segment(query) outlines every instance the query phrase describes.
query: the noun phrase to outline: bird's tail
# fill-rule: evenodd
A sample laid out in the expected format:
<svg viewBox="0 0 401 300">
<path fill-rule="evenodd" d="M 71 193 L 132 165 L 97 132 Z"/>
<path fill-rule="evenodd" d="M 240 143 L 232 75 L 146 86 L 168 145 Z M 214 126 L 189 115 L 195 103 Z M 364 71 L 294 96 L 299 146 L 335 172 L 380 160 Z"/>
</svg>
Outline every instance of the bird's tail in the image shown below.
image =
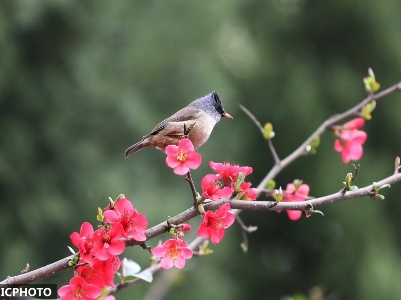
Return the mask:
<svg viewBox="0 0 401 300">
<path fill-rule="evenodd" d="M 125 157 L 127 157 L 141 150 L 147 146 L 144 146 L 142 141 L 139 142 L 129 147 L 125 152 Z"/>
</svg>

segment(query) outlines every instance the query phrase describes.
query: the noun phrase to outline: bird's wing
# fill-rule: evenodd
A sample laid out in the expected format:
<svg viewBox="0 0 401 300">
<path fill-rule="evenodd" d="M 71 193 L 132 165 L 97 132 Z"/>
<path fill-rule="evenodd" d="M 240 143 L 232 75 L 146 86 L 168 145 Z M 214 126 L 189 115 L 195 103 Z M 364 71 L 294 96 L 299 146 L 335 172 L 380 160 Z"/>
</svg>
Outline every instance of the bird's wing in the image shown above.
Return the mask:
<svg viewBox="0 0 401 300">
<path fill-rule="evenodd" d="M 199 113 L 199 109 L 194 107 L 187 106 L 186 108 L 180 110 L 170 117 L 161 122 L 157 125 L 155 127 L 145 138 L 150 135 L 154 135 L 158 133 L 162 130 L 166 128 L 169 124 L 174 125 L 170 123 L 176 123 L 183 122 L 196 119 L 196 118 Z M 176 131 L 172 131 L 167 134 L 171 135 L 182 135 L 183 133 L 184 128 L 181 129 L 183 130 Z"/>
</svg>

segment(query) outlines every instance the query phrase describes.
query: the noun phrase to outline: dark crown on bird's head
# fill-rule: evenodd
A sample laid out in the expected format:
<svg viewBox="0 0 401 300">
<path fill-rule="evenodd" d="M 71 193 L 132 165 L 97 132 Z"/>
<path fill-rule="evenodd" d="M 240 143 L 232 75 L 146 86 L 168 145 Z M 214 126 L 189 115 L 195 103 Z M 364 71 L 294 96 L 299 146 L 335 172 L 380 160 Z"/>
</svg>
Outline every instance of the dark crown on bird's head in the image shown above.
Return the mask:
<svg viewBox="0 0 401 300">
<path fill-rule="evenodd" d="M 217 93 L 215 91 L 211 93 L 190 103 L 191 106 L 194 106 L 204 110 L 209 113 L 217 120 L 219 120 L 221 116 L 224 116 L 225 112 L 221 102 L 220 98 Z"/>
</svg>

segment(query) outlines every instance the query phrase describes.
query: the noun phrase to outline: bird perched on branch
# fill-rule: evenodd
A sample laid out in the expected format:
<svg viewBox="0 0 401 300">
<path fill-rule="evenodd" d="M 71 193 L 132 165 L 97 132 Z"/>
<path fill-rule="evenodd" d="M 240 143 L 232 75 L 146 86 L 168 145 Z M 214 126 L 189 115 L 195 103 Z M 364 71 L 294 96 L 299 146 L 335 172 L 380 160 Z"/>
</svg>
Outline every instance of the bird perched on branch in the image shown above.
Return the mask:
<svg viewBox="0 0 401 300">
<path fill-rule="evenodd" d="M 147 147 L 155 147 L 159 149 L 164 150 L 167 145 L 177 145 L 184 134 L 184 124 L 187 129 L 190 128 L 188 136 L 194 146 L 195 149 L 199 147 L 207 141 L 216 123 L 223 117 L 232 119 L 232 116 L 225 112 L 219 97 L 215 91 L 205 96 L 194 101 L 157 125 L 149 134 L 144 136 L 141 141 L 129 147 L 125 152 L 125 157 L 133 154 Z"/>
</svg>

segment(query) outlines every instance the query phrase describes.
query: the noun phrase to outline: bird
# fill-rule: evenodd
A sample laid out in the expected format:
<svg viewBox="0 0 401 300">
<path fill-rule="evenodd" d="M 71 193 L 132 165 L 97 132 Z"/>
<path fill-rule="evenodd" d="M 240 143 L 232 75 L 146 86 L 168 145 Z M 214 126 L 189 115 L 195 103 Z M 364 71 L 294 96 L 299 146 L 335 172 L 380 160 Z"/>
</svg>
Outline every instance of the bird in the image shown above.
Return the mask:
<svg viewBox="0 0 401 300">
<path fill-rule="evenodd" d="M 125 158 L 145 148 L 154 147 L 163 151 L 169 145 L 178 145 L 179 141 L 184 135 L 184 125 L 186 129 L 190 128 L 188 136 L 194 147 L 195 150 L 207 141 L 216 123 L 220 121 L 221 117 L 233 119 L 231 115 L 225 112 L 219 96 L 215 91 L 207 95 L 197 99 L 168 118 L 159 123 L 150 133 L 146 135 L 138 142 L 128 148 L 125 152 Z"/>
</svg>

